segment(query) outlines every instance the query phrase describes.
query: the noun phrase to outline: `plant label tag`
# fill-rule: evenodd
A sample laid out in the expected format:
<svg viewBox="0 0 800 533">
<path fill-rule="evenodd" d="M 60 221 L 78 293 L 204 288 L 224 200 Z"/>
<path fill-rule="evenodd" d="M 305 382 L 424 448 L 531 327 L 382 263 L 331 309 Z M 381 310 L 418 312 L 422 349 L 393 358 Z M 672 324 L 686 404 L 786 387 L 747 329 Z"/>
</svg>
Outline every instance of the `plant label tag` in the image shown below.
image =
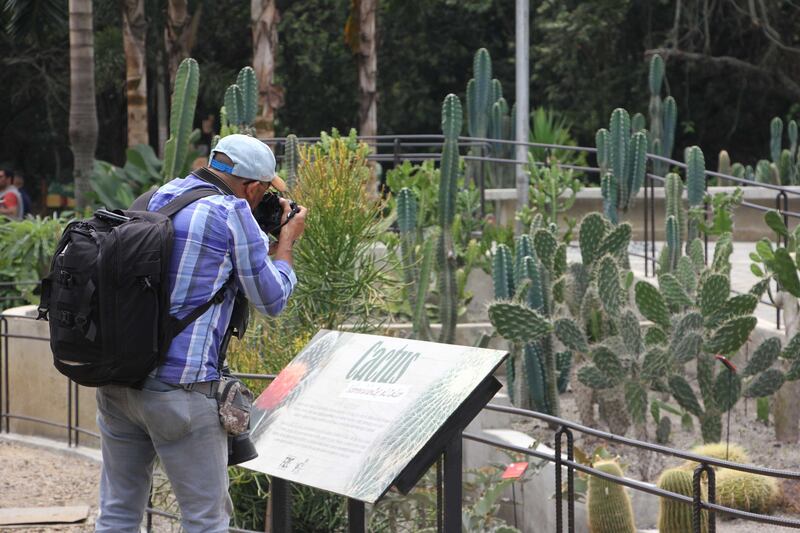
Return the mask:
<svg viewBox="0 0 800 533">
<path fill-rule="evenodd" d="M 502 479 L 517 479 L 521 477 L 527 468 L 529 463 L 527 462 L 516 462 L 510 464 L 505 470 L 502 475 Z"/>
</svg>

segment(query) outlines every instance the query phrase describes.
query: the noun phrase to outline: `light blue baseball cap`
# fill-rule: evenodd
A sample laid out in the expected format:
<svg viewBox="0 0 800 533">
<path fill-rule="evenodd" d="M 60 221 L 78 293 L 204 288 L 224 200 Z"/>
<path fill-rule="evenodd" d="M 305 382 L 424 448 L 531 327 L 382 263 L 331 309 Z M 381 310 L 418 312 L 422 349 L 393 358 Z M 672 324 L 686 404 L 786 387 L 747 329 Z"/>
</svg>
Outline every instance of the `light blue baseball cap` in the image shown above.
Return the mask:
<svg viewBox="0 0 800 533">
<path fill-rule="evenodd" d="M 240 178 L 271 183 L 277 189 L 283 191 L 286 187 L 284 181 L 276 175 L 276 160 L 272 151 L 266 144 L 251 136 L 240 134 L 234 134 L 221 138 L 210 154 L 209 166 L 214 169 L 229 173 Z M 224 153 L 234 164 L 228 165 L 213 158 L 216 153 Z"/>
</svg>

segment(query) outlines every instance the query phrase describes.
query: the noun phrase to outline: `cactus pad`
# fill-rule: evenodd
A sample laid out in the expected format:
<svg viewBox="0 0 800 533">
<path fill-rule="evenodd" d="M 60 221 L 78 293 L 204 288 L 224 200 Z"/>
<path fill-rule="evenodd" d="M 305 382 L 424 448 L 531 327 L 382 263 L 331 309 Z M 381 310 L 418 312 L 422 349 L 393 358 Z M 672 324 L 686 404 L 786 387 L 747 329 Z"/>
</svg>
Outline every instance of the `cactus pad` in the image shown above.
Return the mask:
<svg viewBox="0 0 800 533">
<path fill-rule="evenodd" d="M 744 344 L 755 327 L 757 322 L 756 318 L 752 316 L 739 317 L 729 320 L 716 330 L 711 337 L 706 343 L 705 350 L 710 353 L 719 354 L 732 354 L 738 351 Z"/>
<path fill-rule="evenodd" d="M 584 333 L 573 319 L 566 318 L 561 318 L 556 321 L 554 325 L 554 331 L 557 338 L 568 348 L 580 353 L 587 353 L 589 349 L 588 343 Z"/>
<path fill-rule="evenodd" d="M 649 283 L 644 281 L 638 281 L 635 286 L 635 298 L 636 304 L 640 312 L 644 317 L 667 330 L 670 330 L 670 315 L 666 304 L 663 298 L 657 289 Z"/>
<path fill-rule="evenodd" d="M 753 376 L 771 367 L 773 363 L 777 360 L 781 352 L 781 344 L 780 339 L 776 337 L 772 337 L 762 342 L 752 355 L 746 367 L 743 372 L 743 376 Z"/>
<path fill-rule="evenodd" d="M 493 325 L 504 338 L 514 342 L 529 343 L 542 337 L 551 331 L 551 325 L 544 317 L 526 306 L 507 302 L 497 302 L 489 306 L 489 318 Z"/>
<path fill-rule="evenodd" d="M 745 397 L 763 397 L 770 396 L 779 390 L 785 381 L 785 376 L 780 370 L 772 368 L 766 370 L 757 376 L 753 382 L 749 385 L 745 393 Z"/>
<path fill-rule="evenodd" d="M 697 399 L 688 382 L 683 377 L 676 375 L 672 375 L 668 380 L 670 391 L 675 399 L 681 407 L 690 413 L 698 417 L 703 415 L 703 411 Z"/>
</svg>

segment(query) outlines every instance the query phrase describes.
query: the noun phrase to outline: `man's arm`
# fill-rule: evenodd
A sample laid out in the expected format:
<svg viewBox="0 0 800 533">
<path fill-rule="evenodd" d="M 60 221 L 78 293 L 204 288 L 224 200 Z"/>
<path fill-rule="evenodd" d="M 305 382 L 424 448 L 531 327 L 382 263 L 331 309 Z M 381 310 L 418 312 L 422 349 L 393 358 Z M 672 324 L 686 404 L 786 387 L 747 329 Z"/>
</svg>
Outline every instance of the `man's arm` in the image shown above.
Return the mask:
<svg viewBox="0 0 800 533">
<path fill-rule="evenodd" d="M 228 224 L 230 236 L 230 247 L 235 275 L 248 300 L 262 313 L 274 316 L 283 310 L 297 281 L 291 264 L 291 248 L 288 244 L 288 258 L 286 249 L 272 261 L 268 257 L 269 244 L 267 237 L 259 228 L 246 202 L 240 201 L 228 215 Z M 282 233 L 292 224 L 291 220 L 283 229 Z M 293 234 L 292 229 L 287 234 Z"/>
</svg>

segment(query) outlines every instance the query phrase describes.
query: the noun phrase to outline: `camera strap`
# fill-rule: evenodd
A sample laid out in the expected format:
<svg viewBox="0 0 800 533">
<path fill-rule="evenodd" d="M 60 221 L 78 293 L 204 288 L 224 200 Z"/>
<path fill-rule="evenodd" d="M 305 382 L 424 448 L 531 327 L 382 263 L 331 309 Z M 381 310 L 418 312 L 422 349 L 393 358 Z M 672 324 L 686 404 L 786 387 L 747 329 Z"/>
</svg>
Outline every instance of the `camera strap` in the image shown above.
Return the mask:
<svg viewBox="0 0 800 533">
<path fill-rule="evenodd" d="M 230 186 L 212 172 L 206 168 L 202 167 L 190 173 L 199 179 L 217 187 L 223 191 L 226 195 L 236 195 L 230 187 Z"/>
</svg>

